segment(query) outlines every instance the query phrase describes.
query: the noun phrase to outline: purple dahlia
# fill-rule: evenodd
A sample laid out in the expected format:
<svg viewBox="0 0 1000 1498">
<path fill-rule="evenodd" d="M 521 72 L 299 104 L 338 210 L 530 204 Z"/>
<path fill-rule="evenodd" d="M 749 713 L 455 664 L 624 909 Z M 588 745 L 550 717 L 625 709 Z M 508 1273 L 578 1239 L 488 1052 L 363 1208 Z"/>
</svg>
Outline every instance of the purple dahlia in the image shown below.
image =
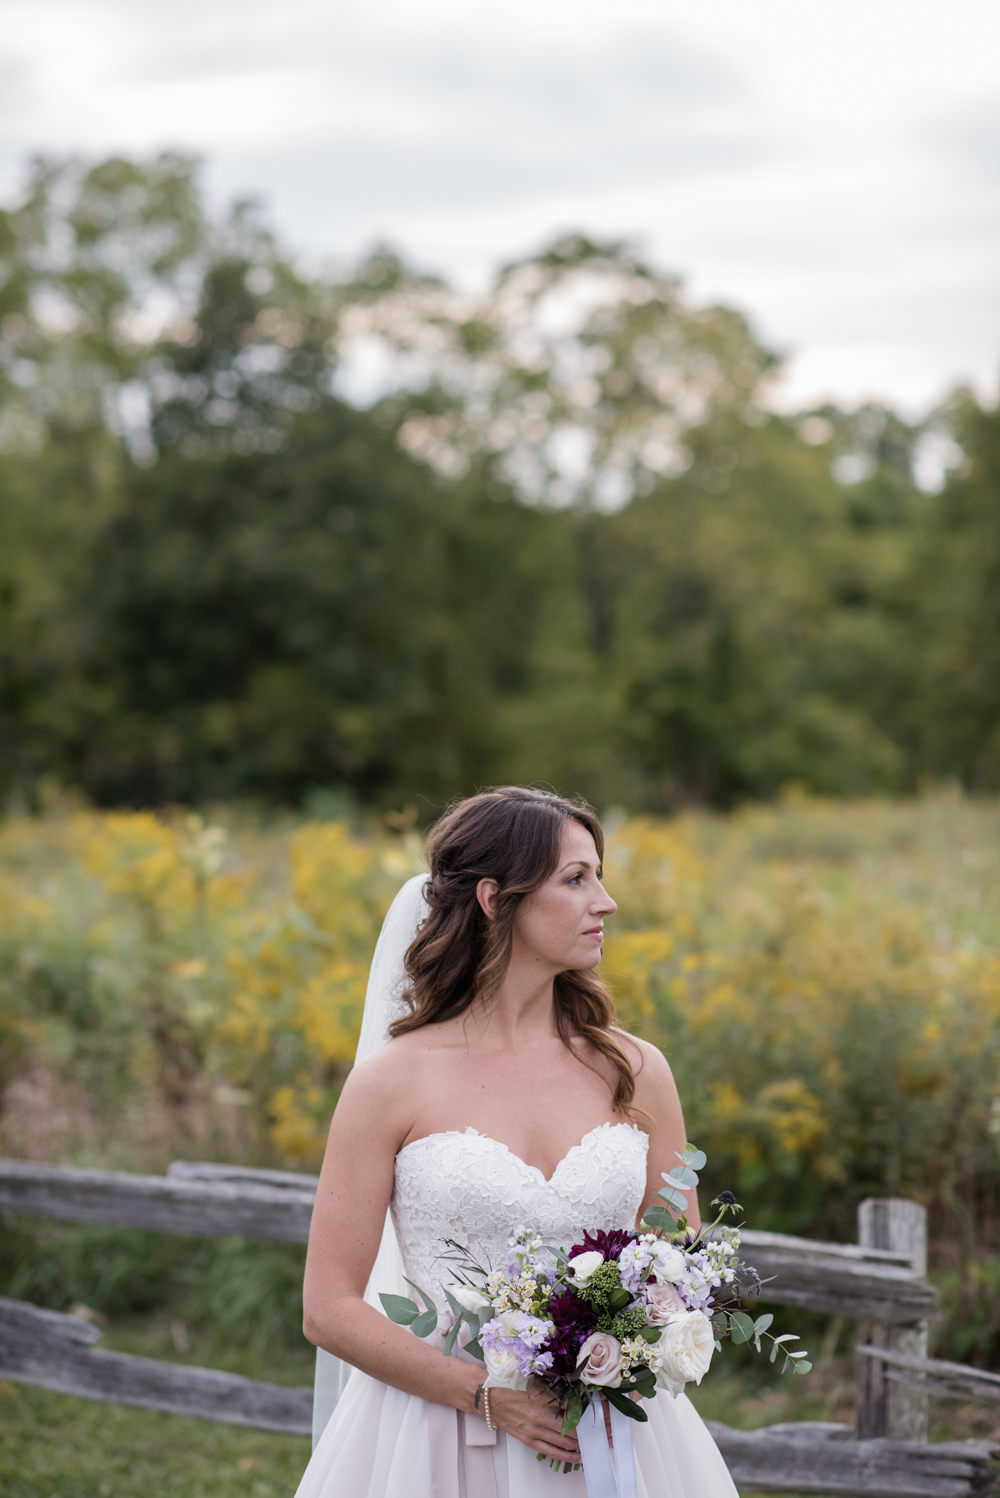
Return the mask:
<svg viewBox="0 0 1000 1498">
<path fill-rule="evenodd" d="M 582 1253 L 596 1251 L 601 1253 L 605 1260 L 617 1260 L 624 1248 L 639 1237 L 636 1233 L 625 1230 L 598 1230 L 594 1233 L 585 1232 L 582 1244 L 576 1245 L 570 1249 L 568 1257 L 572 1258 Z"/>
<path fill-rule="evenodd" d="M 596 1313 L 590 1304 L 572 1291 L 567 1289 L 553 1298 L 546 1310 L 546 1315 L 554 1324 L 555 1330 L 546 1343 L 546 1352 L 553 1354 L 552 1371 L 555 1376 L 570 1380 L 577 1376 L 576 1360 L 580 1347 L 596 1327 Z"/>
</svg>

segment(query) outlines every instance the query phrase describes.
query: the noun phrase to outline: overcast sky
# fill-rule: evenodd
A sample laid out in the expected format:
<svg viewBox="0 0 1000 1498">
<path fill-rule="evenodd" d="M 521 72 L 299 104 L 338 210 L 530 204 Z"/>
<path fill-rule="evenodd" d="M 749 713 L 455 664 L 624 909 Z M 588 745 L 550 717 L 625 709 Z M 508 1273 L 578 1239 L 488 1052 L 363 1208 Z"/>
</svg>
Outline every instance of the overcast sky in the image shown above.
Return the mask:
<svg viewBox="0 0 1000 1498">
<path fill-rule="evenodd" d="M 212 197 L 261 194 L 288 243 L 321 258 L 348 256 L 386 237 L 423 265 L 472 281 L 563 228 L 636 236 L 659 263 L 682 274 L 698 298 L 724 299 L 748 312 L 762 337 L 789 358 L 784 397 L 789 403 L 877 396 L 918 411 L 960 380 L 995 394 L 1000 358 L 1000 6 L 987 0 L 505 0 L 369 0 L 363 7 L 338 0 L 0 0 L 0 192 L 10 195 L 31 151 L 148 152 L 168 145 L 203 152 Z"/>
</svg>

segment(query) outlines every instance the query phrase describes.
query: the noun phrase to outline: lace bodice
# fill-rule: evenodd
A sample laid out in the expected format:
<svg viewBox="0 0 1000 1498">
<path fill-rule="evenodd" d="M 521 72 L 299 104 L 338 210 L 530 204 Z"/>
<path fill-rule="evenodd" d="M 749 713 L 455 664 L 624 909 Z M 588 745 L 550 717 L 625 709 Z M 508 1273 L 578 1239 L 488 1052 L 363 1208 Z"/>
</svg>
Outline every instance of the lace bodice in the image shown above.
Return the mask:
<svg viewBox="0 0 1000 1498">
<path fill-rule="evenodd" d="M 629 1124 L 599 1125 L 566 1153 L 548 1181 L 537 1167 L 528 1165 L 503 1144 L 472 1129 L 432 1134 L 407 1145 L 397 1153 L 391 1209 L 406 1275 L 444 1307 L 440 1286 L 454 1277 L 450 1265 L 439 1260 L 449 1238 L 469 1248 L 485 1267 L 505 1267 L 508 1236 L 520 1225 L 536 1228 L 546 1243 L 570 1247 L 584 1229 L 632 1228 L 645 1191 L 648 1136 Z"/>
</svg>

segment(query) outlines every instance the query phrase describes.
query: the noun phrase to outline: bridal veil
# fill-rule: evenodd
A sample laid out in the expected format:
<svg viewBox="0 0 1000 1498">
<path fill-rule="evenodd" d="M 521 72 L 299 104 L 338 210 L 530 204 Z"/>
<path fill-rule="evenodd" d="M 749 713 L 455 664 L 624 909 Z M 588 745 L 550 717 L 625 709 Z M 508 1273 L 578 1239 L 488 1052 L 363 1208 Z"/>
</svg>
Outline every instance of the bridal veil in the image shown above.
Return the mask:
<svg viewBox="0 0 1000 1498">
<path fill-rule="evenodd" d="M 428 910 L 422 893 L 428 877 L 422 873 L 410 879 L 397 894 L 385 918 L 372 959 L 355 1062 L 363 1060 L 389 1040 L 389 1025 L 403 1010 L 402 995 L 406 986 L 404 956 Z M 312 1425 L 313 1445 L 319 1440 L 352 1371 L 351 1366 L 318 1347 L 316 1360 Z M 405 1293 L 402 1263 L 391 1216 L 387 1213 L 381 1242 L 365 1294 L 366 1301 L 380 1310 L 379 1293 Z"/>
</svg>

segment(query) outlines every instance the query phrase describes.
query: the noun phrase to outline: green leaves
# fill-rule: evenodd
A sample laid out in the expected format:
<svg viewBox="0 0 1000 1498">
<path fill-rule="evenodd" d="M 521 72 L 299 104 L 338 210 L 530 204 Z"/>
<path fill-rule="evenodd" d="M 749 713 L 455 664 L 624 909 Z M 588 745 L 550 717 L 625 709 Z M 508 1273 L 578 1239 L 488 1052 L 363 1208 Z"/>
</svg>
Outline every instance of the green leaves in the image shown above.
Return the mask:
<svg viewBox="0 0 1000 1498">
<path fill-rule="evenodd" d="M 406 1283 L 410 1285 L 415 1290 L 422 1300 L 426 1308 L 427 1312 L 437 1315 L 437 1308 L 435 1304 L 423 1290 L 413 1282 L 404 1276 Z M 448 1296 L 450 1302 L 452 1298 Z"/>
<path fill-rule="evenodd" d="M 652 1228 L 658 1228 L 671 1231 L 675 1228 L 678 1219 L 666 1206 L 652 1205 L 644 1213 L 643 1224 Z"/>
<path fill-rule="evenodd" d="M 581 1395 L 574 1392 L 570 1397 L 560 1433 L 564 1436 L 569 1435 L 578 1425 L 583 1413 L 584 1405 Z"/>
<path fill-rule="evenodd" d="M 752 1318 L 744 1312 L 735 1312 L 730 1318 L 730 1333 L 733 1343 L 739 1345 L 751 1341 L 754 1336 L 754 1324 Z"/>
<path fill-rule="evenodd" d="M 676 1152 L 681 1164 L 672 1168 L 669 1174 L 663 1174 L 662 1178 L 667 1185 L 657 1193 L 669 1208 L 678 1208 L 682 1213 L 688 1210 L 688 1197 L 699 1185 L 698 1170 L 703 1167 L 707 1159 L 705 1153 L 688 1144 L 684 1152 Z M 647 1211 L 645 1220 L 654 1225 L 666 1226 L 666 1223 L 656 1223 L 651 1215 L 655 1212 L 663 1213 L 663 1209 L 653 1207 Z M 670 1222 L 675 1220 L 671 1212 Z"/>
<path fill-rule="evenodd" d="M 392 1294 L 380 1293 L 380 1300 L 389 1319 L 398 1324 L 410 1326 L 419 1314 L 419 1309 L 415 1303 L 407 1298 Z"/>
<path fill-rule="evenodd" d="M 380 1293 L 380 1300 L 387 1315 L 394 1323 L 410 1327 L 416 1336 L 424 1339 L 436 1329 L 438 1321 L 438 1312 L 433 1303 L 418 1287 L 414 1287 L 428 1306 L 427 1310 L 421 1312 L 416 1304 L 407 1298 L 391 1294 Z"/>
<path fill-rule="evenodd" d="M 447 1356 L 452 1354 L 457 1337 L 462 1325 L 461 1319 L 456 1319 L 446 1337 L 443 1346 L 444 1354 Z"/>
<path fill-rule="evenodd" d="M 765 1333 L 772 1323 L 774 1318 L 772 1314 L 765 1314 L 758 1317 L 754 1322 L 754 1344 L 757 1352 L 761 1352 L 761 1344 L 760 1339 L 762 1334 Z"/>
<path fill-rule="evenodd" d="M 769 1335 L 769 1329 L 773 1322 L 773 1315 L 765 1313 L 754 1319 L 743 1311 L 730 1312 L 721 1309 L 712 1316 L 711 1325 L 716 1335 L 716 1347 L 721 1346 L 720 1338 L 728 1334 L 736 1345 L 752 1343 L 757 1353 L 762 1351 L 762 1338 Z M 780 1349 L 784 1354 L 784 1362 L 781 1371 L 804 1374 L 811 1371 L 812 1365 L 805 1350 L 790 1352 L 786 1344 L 799 1340 L 797 1334 L 786 1333 L 770 1338 L 772 1345 L 768 1362 L 775 1363 Z"/>
<path fill-rule="evenodd" d="M 612 1405 L 622 1413 L 640 1423 L 646 1422 L 649 1418 L 644 1410 L 619 1389 L 604 1388 L 602 1391 Z"/>
</svg>

